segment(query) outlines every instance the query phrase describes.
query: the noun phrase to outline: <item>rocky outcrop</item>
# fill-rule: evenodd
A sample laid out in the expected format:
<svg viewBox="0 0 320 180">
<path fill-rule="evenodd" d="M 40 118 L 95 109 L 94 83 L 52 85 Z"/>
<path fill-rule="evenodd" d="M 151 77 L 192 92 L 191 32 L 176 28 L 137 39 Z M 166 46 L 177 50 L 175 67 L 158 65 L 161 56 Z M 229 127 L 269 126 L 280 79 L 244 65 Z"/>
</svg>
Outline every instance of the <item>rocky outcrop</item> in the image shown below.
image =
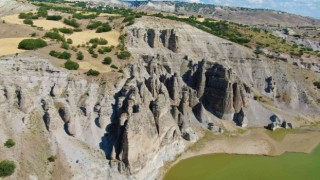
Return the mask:
<svg viewBox="0 0 320 180">
<path fill-rule="evenodd" d="M 290 123 L 278 116 L 278 115 L 275 114 L 271 116 L 270 119 L 273 122 L 267 126 L 267 128 L 273 131 L 275 131 L 277 129 L 281 128 L 288 129 L 292 129 L 293 127 L 292 123 Z"/>
</svg>

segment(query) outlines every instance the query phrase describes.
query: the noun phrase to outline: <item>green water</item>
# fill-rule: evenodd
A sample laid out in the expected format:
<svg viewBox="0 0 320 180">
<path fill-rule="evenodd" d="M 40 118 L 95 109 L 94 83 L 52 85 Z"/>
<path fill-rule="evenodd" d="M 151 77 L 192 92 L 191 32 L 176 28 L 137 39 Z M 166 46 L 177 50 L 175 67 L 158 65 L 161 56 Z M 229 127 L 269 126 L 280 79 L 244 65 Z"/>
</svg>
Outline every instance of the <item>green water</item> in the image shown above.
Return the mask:
<svg viewBox="0 0 320 180">
<path fill-rule="evenodd" d="M 295 180 L 320 180 L 320 146 L 311 154 L 297 153 L 286 153 L 280 156 L 274 157 L 250 155 L 237 155 L 219 154 L 205 155 L 183 160 L 169 170 L 164 179 L 167 180 L 213 180 L 217 179 L 222 180 L 288 180 L 286 179 Z"/>
</svg>

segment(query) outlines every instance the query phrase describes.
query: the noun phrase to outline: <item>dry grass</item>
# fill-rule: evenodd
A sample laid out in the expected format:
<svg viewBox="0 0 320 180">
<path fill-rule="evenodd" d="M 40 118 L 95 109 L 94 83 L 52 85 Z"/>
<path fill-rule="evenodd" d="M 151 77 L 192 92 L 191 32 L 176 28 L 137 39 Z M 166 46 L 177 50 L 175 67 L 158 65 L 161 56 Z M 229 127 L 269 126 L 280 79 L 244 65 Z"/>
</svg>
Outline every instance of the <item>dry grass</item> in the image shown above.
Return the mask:
<svg viewBox="0 0 320 180">
<path fill-rule="evenodd" d="M 1 18 L 1 20 L 5 20 L 6 23 L 16 24 L 23 25 L 24 23 L 23 24 L 23 19 L 19 19 L 19 14 L 15 14 L 13 15 L 5 16 Z"/>
<path fill-rule="evenodd" d="M 90 39 L 95 38 L 103 38 L 107 40 L 108 40 L 108 45 L 112 45 L 116 46 L 119 44 L 118 39 L 120 35 L 120 32 L 118 31 L 113 30 L 109 32 L 103 33 L 95 33 L 95 30 L 92 30 L 88 31 L 78 32 L 71 35 L 66 36 L 66 38 L 69 38 L 73 40 L 73 45 L 77 45 L 86 44 L 84 43 L 89 42 Z"/>
<path fill-rule="evenodd" d="M 44 30 L 49 30 L 53 28 L 60 28 L 64 27 L 73 28 L 70 26 L 66 25 L 63 23 L 59 21 L 42 20 L 41 20 L 35 20 L 33 21 L 35 26 L 42 27 L 43 27 Z"/>
<path fill-rule="evenodd" d="M 8 55 L 12 54 L 25 52 L 25 50 L 18 49 L 18 44 L 24 39 L 29 38 L 27 37 L 25 38 L 8 38 L 0 39 L 0 56 Z"/>
<path fill-rule="evenodd" d="M 99 17 L 107 17 L 116 16 L 114 17 L 122 16 L 119 14 L 112 14 L 106 13 L 103 13 L 99 14 Z"/>
<path fill-rule="evenodd" d="M 92 60 L 78 61 L 76 62 L 79 63 L 80 67 L 80 69 L 88 71 L 86 70 L 88 70 L 92 69 L 97 70 L 101 73 L 110 72 L 111 70 L 109 66 L 105 65 L 102 64 L 101 61 L 93 59 Z"/>
</svg>

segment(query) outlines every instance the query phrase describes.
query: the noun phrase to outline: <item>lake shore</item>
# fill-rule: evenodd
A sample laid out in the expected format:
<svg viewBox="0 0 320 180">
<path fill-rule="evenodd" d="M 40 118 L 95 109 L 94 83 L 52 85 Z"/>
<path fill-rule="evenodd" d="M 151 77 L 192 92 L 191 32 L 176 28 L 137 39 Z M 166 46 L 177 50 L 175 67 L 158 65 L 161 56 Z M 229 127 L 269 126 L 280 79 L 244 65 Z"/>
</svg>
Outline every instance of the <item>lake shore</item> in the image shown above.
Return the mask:
<svg viewBox="0 0 320 180">
<path fill-rule="evenodd" d="M 174 161 L 168 164 L 164 169 L 160 179 L 164 179 L 163 178 L 166 172 L 172 167 L 178 163 L 182 160 L 197 156 L 212 154 L 235 154 L 258 155 L 277 156 L 281 155 L 286 152 L 293 152 L 310 153 L 319 145 L 320 141 L 320 127 L 316 127 L 312 128 L 302 128 L 291 130 L 280 130 L 273 132 L 267 130 L 263 128 L 257 128 L 249 129 L 242 134 L 234 135 L 206 135 L 197 143 L 191 146 Z"/>
</svg>

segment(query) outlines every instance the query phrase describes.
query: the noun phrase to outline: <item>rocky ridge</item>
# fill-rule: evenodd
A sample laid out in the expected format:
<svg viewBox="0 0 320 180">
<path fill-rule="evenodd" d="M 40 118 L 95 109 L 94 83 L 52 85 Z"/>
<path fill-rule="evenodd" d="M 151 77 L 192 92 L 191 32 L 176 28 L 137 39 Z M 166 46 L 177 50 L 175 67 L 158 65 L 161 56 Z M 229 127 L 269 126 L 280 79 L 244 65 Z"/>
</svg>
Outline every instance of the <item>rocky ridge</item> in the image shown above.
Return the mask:
<svg viewBox="0 0 320 180">
<path fill-rule="evenodd" d="M 167 162 L 172 160 L 189 146 L 203 136 L 204 131 L 210 129 L 216 133 L 222 133 L 225 128 L 223 121 L 244 127 L 263 127 L 273 122 L 272 116 L 285 117 L 286 125 L 299 126 L 306 122 L 296 120 L 296 116 L 308 114 L 319 118 L 318 92 L 297 77 L 302 70 L 297 70 L 282 62 L 276 62 L 256 55 L 249 49 L 214 36 L 183 23 L 152 17 L 144 17 L 124 29 L 127 34 L 126 45 L 133 56 L 130 64 L 123 75 L 116 73 L 96 79 L 91 79 L 51 65 L 48 61 L 39 57 L 23 55 L 2 58 L 0 62 L 0 88 L 1 124 L 6 130 L 0 132 L 1 139 L 12 137 L 19 139 L 17 152 L 3 154 L 19 162 L 18 173 L 14 175 L 21 178 L 33 176 L 50 178 L 54 168 L 46 163 L 46 159 L 39 158 L 54 154 L 58 156 L 58 169 L 65 169 L 64 175 L 72 179 L 156 179 L 159 175 L 159 169 Z M 32 153 L 35 149 L 43 146 L 43 149 L 34 160 Z M 35 143 L 40 144 L 25 151 L 24 146 Z M 276 127 L 285 122 L 275 119 Z M 32 159 L 38 163 L 27 164 Z M 58 179 L 59 175 L 53 174 L 53 179 Z M 308 73 L 317 76 L 313 71 Z"/>
</svg>

